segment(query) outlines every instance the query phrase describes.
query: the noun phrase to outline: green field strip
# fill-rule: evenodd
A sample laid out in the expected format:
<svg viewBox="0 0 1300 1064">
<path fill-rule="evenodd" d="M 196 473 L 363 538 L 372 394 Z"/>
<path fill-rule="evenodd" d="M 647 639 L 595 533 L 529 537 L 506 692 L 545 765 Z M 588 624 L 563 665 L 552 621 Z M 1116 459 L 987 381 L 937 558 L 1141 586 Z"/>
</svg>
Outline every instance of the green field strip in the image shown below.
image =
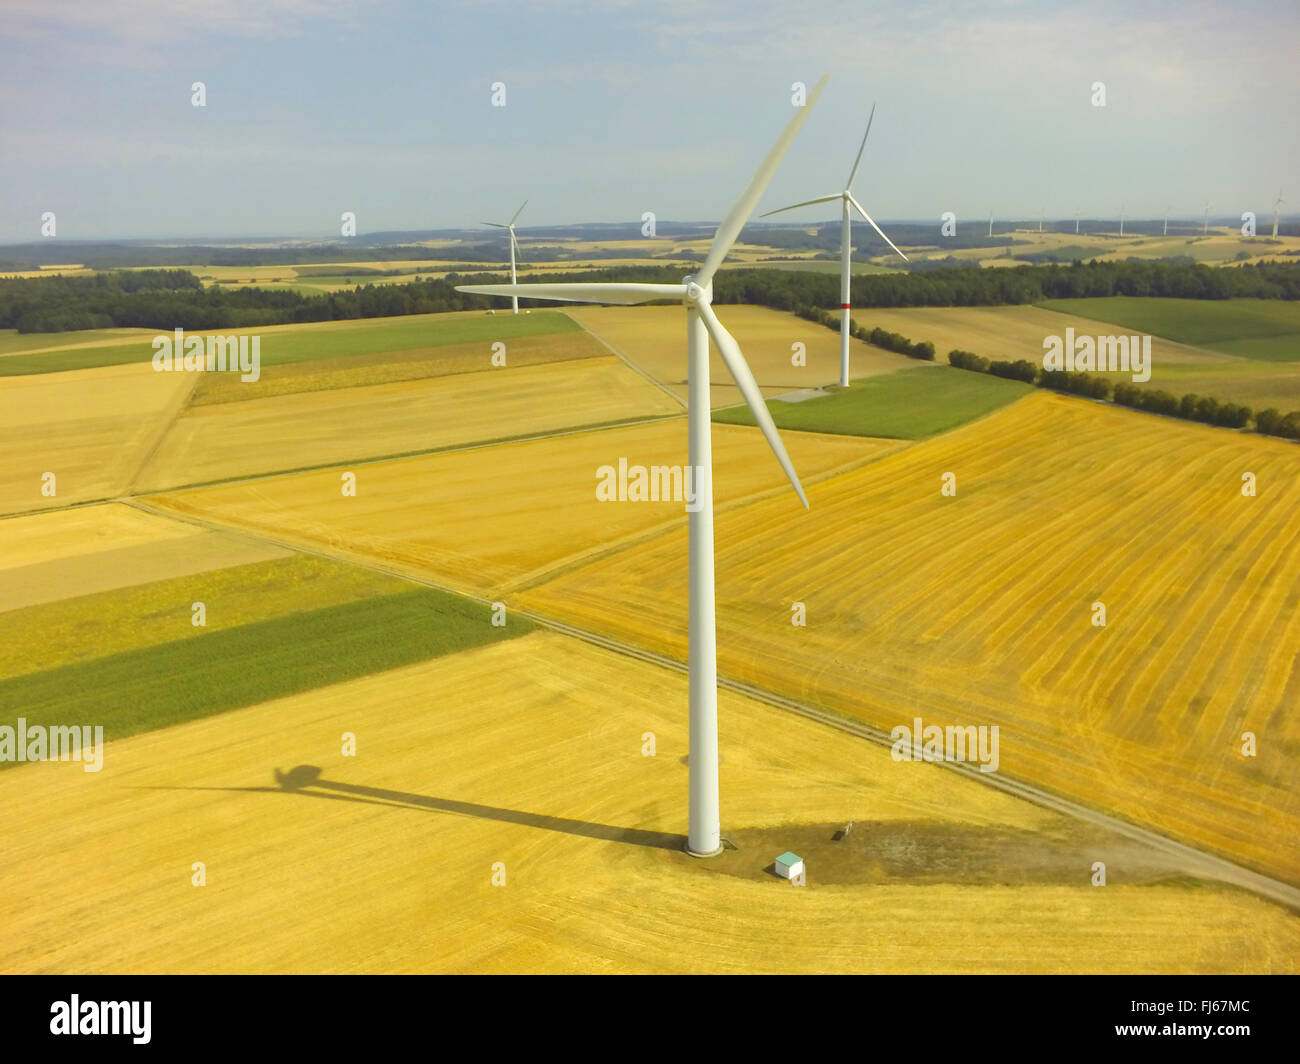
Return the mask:
<svg viewBox="0 0 1300 1064">
<path fill-rule="evenodd" d="M 397 578 L 315 556 L 293 555 L 148 582 L 0 612 L 0 680 L 188 639 L 314 609 L 404 592 L 410 586 Z M 198 601 L 204 604 L 206 626 L 194 626 L 192 605 Z"/>
<path fill-rule="evenodd" d="M 376 321 L 372 324 L 336 328 L 335 323 L 306 323 L 290 330 L 282 327 L 261 334 L 260 359 L 262 368 L 326 358 L 353 356 L 475 342 L 491 343 L 520 337 L 577 331 L 579 326 L 561 312 L 537 310 L 531 313 L 449 317 L 434 315 Z M 26 375 L 150 361 L 154 353 L 150 336 L 142 336 L 140 342 L 0 357 L 0 376 Z M 237 327 L 192 331 L 186 335 L 228 335 Z M 67 343 L 75 343 L 76 332 L 58 334 Z M 252 334 L 257 328 L 244 326 L 243 330 Z M 167 335 L 171 330 L 159 330 L 155 335 Z"/>
<path fill-rule="evenodd" d="M 14 728 L 20 715 L 30 726 L 103 726 L 105 741 L 190 721 L 525 634 L 535 626 L 524 618 L 511 617 L 506 627 L 493 627 L 489 607 L 447 592 L 424 588 L 285 616 L 157 646 L 135 650 L 0 681 L 0 721 Z"/>
<path fill-rule="evenodd" d="M 1245 299 L 1219 300 L 1113 296 L 1094 298 L 1048 300 L 1035 304 L 1042 308 L 1092 319 L 1144 334 L 1163 337 L 1181 343 L 1259 361 L 1300 361 L 1300 303 L 1279 300 Z"/>
<path fill-rule="evenodd" d="M 441 344 L 437 346 L 327 358 L 266 366 L 257 382 L 243 382 L 236 373 L 203 373 L 190 406 L 201 406 L 313 392 L 426 379 L 472 372 L 500 372 L 503 367 L 491 367 L 491 342 L 482 340 L 467 344 Z M 507 370 L 522 367 L 606 356 L 606 351 L 590 334 L 565 330 L 521 336 L 507 345 Z"/>
<path fill-rule="evenodd" d="M 13 353 L 35 352 L 69 345 L 92 344 L 101 341 L 129 339 L 136 336 L 147 341 L 155 334 L 152 330 L 125 328 L 85 330 L 51 333 L 20 333 L 13 329 L 0 329 L 0 358 Z"/>
<path fill-rule="evenodd" d="M 976 374 L 941 365 L 924 370 L 893 373 L 855 380 L 848 389 L 794 403 L 768 399 L 768 407 L 779 429 L 903 439 L 919 439 L 935 435 L 987 414 L 1035 390 L 1030 385 L 985 374 Z M 738 406 L 715 412 L 716 422 L 752 426 L 756 423 L 746 407 Z"/>
<path fill-rule="evenodd" d="M 1300 332 L 1293 332 L 1264 337 L 1251 337 L 1215 343 L 1207 345 L 1210 349 L 1226 354 L 1261 362 L 1291 362 L 1300 361 Z"/>
</svg>

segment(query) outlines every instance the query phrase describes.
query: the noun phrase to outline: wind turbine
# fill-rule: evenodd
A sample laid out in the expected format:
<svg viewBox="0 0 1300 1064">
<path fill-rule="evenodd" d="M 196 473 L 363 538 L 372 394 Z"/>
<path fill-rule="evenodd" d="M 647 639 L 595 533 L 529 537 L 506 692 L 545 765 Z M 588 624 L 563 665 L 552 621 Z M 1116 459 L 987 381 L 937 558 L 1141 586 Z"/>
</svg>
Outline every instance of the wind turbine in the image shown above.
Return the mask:
<svg viewBox="0 0 1300 1064">
<path fill-rule="evenodd" d="M 1043 228 L 1043 222 L 1045 211 L 1040 208 L 1040 218 L 1038 226 L 1038 233 L 1042 234 Z"/>
<path fill-rule="evenodd" d="M 808 501 L 754 378 L 735 339 L 720 322 L 711 306 L 713 277 L 753 211 L 828 79 L 825 75 L 780 136 L 719 226 L 700 269 L 677 284 L 634 282 L 591 282 L 458 285 L 457 290 L 465 293 L 625 305 L 665 299 L 680 300 L 685 308 L 688 368 L 688 459 L 696 480 L 694 508 L 688 508 L 689 829 L 686 851 L 700 857 L 721 853 L 718 770 L 717 693 L 709 344 L 711 338 L 804 508 Z"/>
<path fill-rule="evenodd" d="M 1124 205 L 1121 205 L 1119 233 L 1121 237 L 1124 235 L 1124 220 L 1125 210 Z"/>
<path fill-rule="evenodd" d="M 516 254 L 517 242 L 515 234 L 515 222 L 529 201 L 525 200 L 521 207 L 517 210 L 508 223 L 499 223 L 487 222 L 481 223 L 489 226 L 506 229 L 509 236 L 510 251 L 511 283 L 516 283 Z M 512 297 L 512 308 L 514 314 L 518 314 L 518 297 Z"/>
<path fill-rule="evenodd" d="M 1278 234 L 1279 218 L 1279 207 L 1285 204 L 1281 194 L 1281 190 L 1279 190 L 1279 194 L 1274 206 L 1274 215 L 1272 231 L 1272 238 L 1276 239 Z"/>
<path fill-rule="evenodd" d="M 1208 213 L 1212 206 L 1208 201 L 1204 208 L 1203 231 L 1203 236 L 1208 234 Z"/>
<path fill-rule="evenodd" d="M 874 103 L 858 154 L 842 192 L 813 199 L 764 213 L 761 218 L 802 207 L 839 200 L 841 204 L 842 222 L 841 251 L 841 358 L 840 387 L 849 387 L 849 353 L 851 304 L 850 299 L 852 235 L 851 207 L 856 209 L 889 246 L 907 262 L 907 258 L 888 238 L 852 195 L 851 186 L 862 157 L 874 114 Z"/>
<path fill-rule="evenodd" d="M 988 235 L 990 238 L 993 234 L 993 211 L 991 210 L 990 212 L 988 230 Z"/>
<path fill-rule="evenodd" d="M 1170 207 L 1167 205 L 1166 211 L 1165 213 L 1163 227 L 1162 236 L 1167 236 L 1168 223 L 1168 219 Z"/>
<path fill-rule="evenodd" d="M 1076 235 L 1078 235 L 1080 230 L 1080 223 L 1081 209 L 1076 208 Z"/>
</svg>

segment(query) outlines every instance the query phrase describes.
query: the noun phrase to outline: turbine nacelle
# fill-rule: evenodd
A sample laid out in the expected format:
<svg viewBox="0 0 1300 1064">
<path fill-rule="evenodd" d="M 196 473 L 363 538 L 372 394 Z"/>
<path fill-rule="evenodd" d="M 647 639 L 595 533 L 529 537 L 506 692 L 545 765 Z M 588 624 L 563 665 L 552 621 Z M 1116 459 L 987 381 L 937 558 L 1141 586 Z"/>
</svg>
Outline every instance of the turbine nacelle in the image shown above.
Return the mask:
<svg viewBox="0 0 1300 1064">
<path fill-rule="evenodd" d="M 689 275 L 682 279 L 685 286 L 683 302 L 688 305 L 711 304 L 713 293 L 712 280 L 703 286 L 696 282 L 695 275 Z"/>
</svg>

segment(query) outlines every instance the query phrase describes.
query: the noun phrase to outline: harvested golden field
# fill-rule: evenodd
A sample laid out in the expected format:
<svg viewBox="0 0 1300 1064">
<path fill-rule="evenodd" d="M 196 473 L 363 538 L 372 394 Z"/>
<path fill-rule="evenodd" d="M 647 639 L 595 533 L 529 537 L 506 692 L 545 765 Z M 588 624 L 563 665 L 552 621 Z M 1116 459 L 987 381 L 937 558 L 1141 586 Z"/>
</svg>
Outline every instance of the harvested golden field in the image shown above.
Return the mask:
<svg viewBox="0 0 1300 1064">
<path fill-rule="evenodd" d="M 395 569 L 473 593 L 501 595 L 560 566 L 576 565 L 593 553 L 672 527 L 685 536 L 683 501 L 602 502 L 596 498 L 597 468 L 627 459 L 629 466 L 684 465 L 687 451 L 686 419 L 677 419 L 366 465 L 357 469 L 357 496 L 341 497 L 338 470 L 305 473 L 152 497 L 148 503 L 167 511 L 239 527 Z M 713 442 L 716 499 L 721 506 L 767 492 L 779 493 L 782 505 L 802 510 L 759 432 L 741 427 L 714 425 Z M 805 484 L 886 455 L 906 446 L 902 442 L 793 432 L 785 442 Z M 678 588 L 685 578 L 673 573 L 667 583 Z"/>
<path fill-rule="evenodd" d="M 57 275 L 64 275 L 68 276 L 89 274 L 97 271 L 88 268 L 83 264 L 63 264 L 61 265 L 47 265 L 34 270 L 7 271 L 0 274 L 0 278 L 13 279 L 47 277 Z"/>
<path fill-rule="evenodd" d="M 840 362 L 838 331 L 768 308 L 744 305 L 717 305 L 719 319 L 736 338 L 763 393 L 767 397 L 838 382 Z M 565 307 L 569 316 L 679 396 L 686 399 L 686 324 L 683 309 L 672 306 L 626 307 Z M 851 376 L 856 378 L 908 369 L 922 369 L 926 364 L 852 340 L 850 351 Z M 711 348 L 710 370 L 711 404 L 714 408 L 738 404 L 744 401 L 719 355 Z M 807 366 L 792 366 L 792 344 L 805 344 Z"/>
<path fill-rule="evenodd" d="M 25 512 L 122 494 L 185 401 L 196 375 L 156 373 L 148 361 L 93 369 L 6 378 L 0 383 L 0 514 Z M 54 473 L 54 495 L 43 494 L 46 473 Z"/>
<path fill-rule="evenodd" d="M 1013 256 L 1060 252 L 1065 262 L 1077 257 L 1087 261 L 1118 262 L 1133 258 L 1156 260 L 1164 258 L 1191 257 L 1210 266 L 1235 267 L 1243 262 L 1292 261 L 1294 257 L 1284 254 L 1300 249 L 1300 237 L 1280 235 L 1277 245 L 1243 237 L 1238 230 L 1211 226 L 1207 235 L 1202 237 L 1199 219 L 1194 225 L 1187 219 L 1170 219 L 1168 236 L 1135 234 L 1131 230 L 1121 237 L 1117 218 L 1108 225 L 1085 219 L 1080 234 L 1073 233 L 1073 223 L 1068 223 L 1066 232 L 1038 231 L 1031 228 L 1008 229 L 1005 222 L 995 222 L 994 236 L 1014 238 L 1012 246 L 959 248 L 934 247 L 916 258 L 954 258 L 958 260 L 979 262 L 984 268 L 1027 265 Z M 1235 257 L 1243 252 L 1249 257 L 1242 261 Z M 888 261 L 882 254 L 875 261 Z M 1082 254 L 1079 249 L 1088 249 L 1092 253 Z M 1264 225 L 1260 230 L 1262 236 L 1268 227 Z"/>
<path fill-rule="evenodd" d="M 220 480 L 454 446 L 612 421 L 681 413 L 680 404 L 613 356 L 571 362 L 497 369 L 474 373 L 194 407 L 176 421 L 135 484 L 137 491 L 151 491 Z M 339 473 L 333 473 L 335 495 L 339 494 Z"/>
<path fill-rule="evenodd" d="M 1064 337 L 1066 328 L 1073 328 L 1076 335 L 1120 334 L 1122 327 L 1034 306 L 1018 305 L 993 307 L 865 308 L 853 310 L 854 320 L 867 329 L 878 327 L 902 334 L 915 341 L 932 341 L 936 349 L 936 361 L 946 363 L 948 352 L 954 349 L 971 351 L 986 358 L 1009 360 L 1026 359 L 1041 367 L 1044 352 L 1043 341 L 1049 335 Z M 1167 366 L 1239 366 L 1244 360 L 1157 337 L 1152 338 L 1152 387 L 1162 386 L 1161 369 Z M 1129 379 L 1120 373 L 1114 379 Z"/>
<path fill-rule="evenodd" d="M 207 530 L 190 524 L 143 512 L 123 504 L 107 504 L 0 519 L 0 613 L 76 597 L 282 557 L 290 553 L 264 541 Z M 35 657 L 45 652 L 35 632 L 25 632 L 19 644 Z M 87 626 L 99 638 L 95 623 Z"/>
<path fill-rule="evenodd" d="M 482 372 L 492 369 L 492 346 L 479 342 L 436 346 L 267 365 L 256 382 L 245 382 L 236 374 L 204 373 L 191 401 L 191 406 L 255 400 L 274 396 L 422 379 L 469 372 Z M 513 368 L 608 356 L 608 350 L 589 334 L 581 332 L 512 337 L 507 348 L 507 368 Z"/>
<path fill-rule="evenodd" d="M 537 634 L 108 744 L 99 774 L 72 764 L 26 764 L 0 774 L 0 802 L 26 812 L 7 821 L 0 873 L 0 972 L 648 972 L 959 971 L 1294 972 L 1300 951 L 1300 918 L 1246 894 L 1176 879 L 1122 839 L 1079 835 L 1075 824 L 930 765 L 897 765 L 884 749 L 727 692 L 720 695 L 724 822 L 743 847 L 706 863 L 681 853 L 686 785 L 685 678 L 548 633 Z M 916 882 L 901 882 L 898 858 L 841 883 L 831 842 L 800 889 L 762 871 L 788 837 L 853 818 L 868 838 L 909 858 Z M 946 860 L 943 842 L 965 841 L 1001 863 L 996 879 Z M 1110 886 L 1088 886 L 1092 860 L 1109 860 Z M 343 731 L 357 737 L 356 757 L 339 756 Z M 655 757 L 641 756 L 646 731 L 656 734 Z"/>
<path fill-rule="evenodd" d="M 1289 444 L 1038 392 L 1003 410 L 861 469 L 811 486 L 808 514 L 772 499 L 720 514 L 716 522 L 720 672 L 890 729 L 920 716 L 926 723 L 1001 727 L 1001 772 L 1243 862 L 1292 883 L 1300 881 L 1300 795 L 1295 786 L 1300 743 L 1300 450 Z M 678 581 L 686 570 L 686 537 L 666 536 L 593 562 L 517 596 L 525 608 L 685 659 L 685 618 Z M 1258 477 L 1258 497 L 1242 497 L 1242 473 Z M 807 627 L 791 626 L 793 602 L 806 603 Z M 1256 735 L 1257 757 L 1242 756 L 1242 733 Z M 941 496 L 941 476 L 955 473 L 957 496 Z M 1104 603 L 1106 625 L 1094 627 L 1095 603 Z"/>
</svg>

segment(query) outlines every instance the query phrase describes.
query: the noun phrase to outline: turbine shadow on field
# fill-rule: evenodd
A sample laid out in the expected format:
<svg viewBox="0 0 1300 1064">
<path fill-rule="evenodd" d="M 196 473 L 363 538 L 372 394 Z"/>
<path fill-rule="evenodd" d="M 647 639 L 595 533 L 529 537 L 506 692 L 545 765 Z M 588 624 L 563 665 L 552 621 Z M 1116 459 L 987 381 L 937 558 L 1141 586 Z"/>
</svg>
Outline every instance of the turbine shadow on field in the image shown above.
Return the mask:
<svg viewBox="0 0 1300 1064">
<path fill-rule="evenodd" d="M 475 803 L 323 779 L 319 767 L 300 765 L 286 773 L 274 770 L 274 787 L 184 788 L 177 789 L 221 790 L 255 793 L 287 793 L 327 799 L 355 801 L 401 808 L 413 808 L 515 824 L 590 838 L 681 852 L 687 840 L 684 835 L 633 828 L 626 828 Z"/>
</svg>

